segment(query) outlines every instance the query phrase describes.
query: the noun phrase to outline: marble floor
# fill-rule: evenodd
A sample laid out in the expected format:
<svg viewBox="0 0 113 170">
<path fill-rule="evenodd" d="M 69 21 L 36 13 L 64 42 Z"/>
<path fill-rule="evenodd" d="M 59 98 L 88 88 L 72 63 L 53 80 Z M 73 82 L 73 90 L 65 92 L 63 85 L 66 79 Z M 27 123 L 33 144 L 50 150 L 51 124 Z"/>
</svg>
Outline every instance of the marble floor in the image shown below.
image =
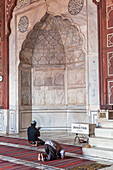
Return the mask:
<svg viewBox="0 0 113 170">
<path fill-rule="evenodd" d="M 41 131 L 41 136 L 39 137 L 45 141 L 48 140 L 54 140 L 59 142 L 60 143 L 65 144 L 74 145 L 75 134 L 70 132 L 55 132 L 49 131 L 47 132 Z M 68 156 L 70 156 L 82 158 L 97 161 L 95 162 L 108 165 L 112 165 L 110 167 L 104 168 L 102 169 L 105 170 L 113 170 L 113 160 L 109 160 L 103 159 L 96 157 L 92 157 L 81 155 L 74 154 L 70 153 L 67 153 Z M 51 169 L 50 167 L 46 166 L 43 167 L 42 165 L 38 164 L 32 164 L 32 162 L 28 164 L 26 161 L 15 160 L 15 159 L 8 157 L 8 158 L 1 155 L 0 154 L 0 159 L 3 160 L 8 160 L 8 161 L 25 165 L 27 164 L 27 166 L 31 167 L 35 167 L 35 168 L 53 170 L 58 168 L 53 168 Z M 0 134 L 2 136 L 9 136 L 25 139 L 27 139 L 27 133 L 25 132 L 23 132 L 18 135 L 6 135 Z M 85 147 L 86 144 L 84 143 L 80 144 L 76 143 L 76 145 Z M 5 144 L 5 141 L 4 143 L 5 145 L 9 145 L 10 147 L 10 144 Z M 26 148 L 27 150 L 27 145 Z M 33 149 L 35 149 L 34 147 Z"/>
</svg>

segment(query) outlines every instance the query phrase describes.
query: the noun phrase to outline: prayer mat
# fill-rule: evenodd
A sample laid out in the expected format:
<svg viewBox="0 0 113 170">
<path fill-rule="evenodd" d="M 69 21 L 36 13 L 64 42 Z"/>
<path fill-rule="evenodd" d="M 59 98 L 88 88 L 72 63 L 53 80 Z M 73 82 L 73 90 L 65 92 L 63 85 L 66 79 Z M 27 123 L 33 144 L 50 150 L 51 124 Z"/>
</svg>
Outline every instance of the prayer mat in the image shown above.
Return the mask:
<svg viewBox="0 0 113 170">
<path fill-rule="evenodd" d="M 75 167 L 82 166 L 80 165 L 85 165 L 93 163 L 95 161 L 92 161 L 84 159 L 79 158 L 71 157 L 66 156 L 64 159 L 59 159 L 51 161 L 47 161 L 43 162 L 42 161 L 38 161 L 38 155 L 39 151 L 30 150 L 30 149 L 17 148 L 8 146 L 0 145 L 0 155 L 6 156 L 10 157 L 15 158 L 26 161 L 31 162 L 39 163 L 39 164 L 51 166 L 57 168 L 67 169 L 71 169 Z"/>
<path fill-rule="evenodd" d="M 79 166 L 68 170 L 96 170 L 101 169 L 106 167 L 110 167 L 112 165 L 107 165 L 96 163 L 91 163 L 91 164 L 80 166 Z"/>
<path fill-rule="evenodd" d="M 0 142 L 2 142 L 14 144 L 22 145 L 31 146 L 28 142 L 28 140 L 26 139 L 15 138 L 9 137 L 0 136 Z M 82 147 L 71 145 L 67 145 L 61 144 L 61 145 L 67 153 L 68 152 L 69 152 L 77 154 L 82 154 Z M 44 146 L 40 145 L 36 148 L 44 148 Z"/>
<path fill-rule="evenodd" d="M 59 159 L 51 161 L 46 161 L 43 163 L 41 164 L 43 164 L 56 167 L 59 168 L 67 170 L 70 170 L 75 167 L 78 167 L 82 165 L 84 166 L 85 165 L 93 163 L 95 161 L 92 161 L 80 158 L 75 158 L 67 156 L 63 159 Z"/>
<path fill-rule="evenodd" d="M 13 169 L 18 170 L 16 169 L 20 170 L 18 169 L 25 170 L 40 170 L 40 169 L 27 166 L 19 164 L 13 163 L 8 161 L 0 160 L 0 170 L 13 170 L 11 169 L 15 170 Z"/>
</svg>

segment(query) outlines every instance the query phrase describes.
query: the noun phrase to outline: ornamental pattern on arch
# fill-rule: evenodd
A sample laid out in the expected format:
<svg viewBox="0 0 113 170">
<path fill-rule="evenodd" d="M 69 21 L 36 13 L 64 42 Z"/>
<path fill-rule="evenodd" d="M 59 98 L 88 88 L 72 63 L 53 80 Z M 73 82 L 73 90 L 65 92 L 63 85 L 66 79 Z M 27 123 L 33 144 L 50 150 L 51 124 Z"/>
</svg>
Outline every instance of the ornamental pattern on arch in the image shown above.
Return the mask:
<svg viewBox="0 0 113 170">
<path fill-rule="evenodd" d="M 72 63 L 83 61 L 85 61 L 85 53 L 83 49 L 83 38 L 77 27 L 73 25 L 70 24 L 72 23 L 68 20 L 64 20 L 60 17 L 56 17 L 49 15 L 48 15 L 44 21 L 36 24 L 33 29 L 28 35 L 26 40 L 23 44 L 24 48 L 23 47 L 20 53 L 20 59 L 22 63 L 27 63 L 35 65 L 48 65 L 59 64 Z"/>
<path fill-rule="evenodd" d="M 68 10 L 71 15 L 77 15 L 79 12 L 80 14 L 80 12 L 82 9 L 84 4 L 84 0 L 70 0 L 68 4 Z"/>
</svg>

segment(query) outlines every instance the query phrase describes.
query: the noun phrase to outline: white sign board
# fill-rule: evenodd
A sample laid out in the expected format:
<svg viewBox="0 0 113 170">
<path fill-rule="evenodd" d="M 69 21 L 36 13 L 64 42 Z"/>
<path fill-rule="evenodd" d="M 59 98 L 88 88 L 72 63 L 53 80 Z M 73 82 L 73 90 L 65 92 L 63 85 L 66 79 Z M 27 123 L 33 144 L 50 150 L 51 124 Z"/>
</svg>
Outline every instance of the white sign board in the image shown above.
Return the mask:
<svg viewBox="0 0 113 170">
<path fill-rule="evenodd" d="M 71 126 L 71 131 L 74 133 L 85 134 L 89 134 L 89 124 L 80 124 L 72 123 Z"/>
</svg>

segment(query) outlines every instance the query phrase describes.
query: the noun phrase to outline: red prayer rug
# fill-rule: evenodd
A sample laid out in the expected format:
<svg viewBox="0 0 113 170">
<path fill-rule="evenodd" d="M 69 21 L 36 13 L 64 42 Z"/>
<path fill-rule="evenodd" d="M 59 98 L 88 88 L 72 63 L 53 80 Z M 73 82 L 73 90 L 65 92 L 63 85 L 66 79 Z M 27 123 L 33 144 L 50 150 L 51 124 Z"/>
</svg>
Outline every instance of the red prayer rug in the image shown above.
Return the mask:
<svg viewBox="0 0 113 170">
<path fill-rule="evenodd" d="M 10 170 L 8 169 L 13 170 L 11 169 L 15 170 L 13 169 L 17 170 L 21 169 L 22 170 L 37 170 L 35 169 L 39 170 L 41 169 L 34 168 L 27 166 L 22 165 L 13 163 L 8 161 L 0 160 L 0 170 Z"/>
<path fill-rule="evenodd" d="M 23 145 L 30 146 L 30 144 L 29 144 L 27 139 L 14 138 L 10 137 L 6 137 L 0 136 L 0 142 L 2 142 L 14 144 Z M 67 145 L 61 144 L 65 151 L 67 152 L 79 154 L 82 154 L 82 147 L 71 145 Z M 36 148 L 44 148 L 44 146 L 39 146 Z"/>
<path fill-rule="evenodd" d="M 21 160 L 34 162 L 37 163 L 44 165 L 52 166 L 58 168 L 67 169 L 71 169 L 78 166 L 90 164 L 94 162 L 94 161 L 87 160 L 85 159 L 70 157 L 66 156 L 65 159 L 59 159 L 51 161 L 47 161 L 43 162 L 37 160 L 37 158 L 39 151 L 30 150 L 21 148 L 17 148 L 8 146 L 0 145 L 0 155 L 6 156 L 19 159 Z"/>
</svg>

